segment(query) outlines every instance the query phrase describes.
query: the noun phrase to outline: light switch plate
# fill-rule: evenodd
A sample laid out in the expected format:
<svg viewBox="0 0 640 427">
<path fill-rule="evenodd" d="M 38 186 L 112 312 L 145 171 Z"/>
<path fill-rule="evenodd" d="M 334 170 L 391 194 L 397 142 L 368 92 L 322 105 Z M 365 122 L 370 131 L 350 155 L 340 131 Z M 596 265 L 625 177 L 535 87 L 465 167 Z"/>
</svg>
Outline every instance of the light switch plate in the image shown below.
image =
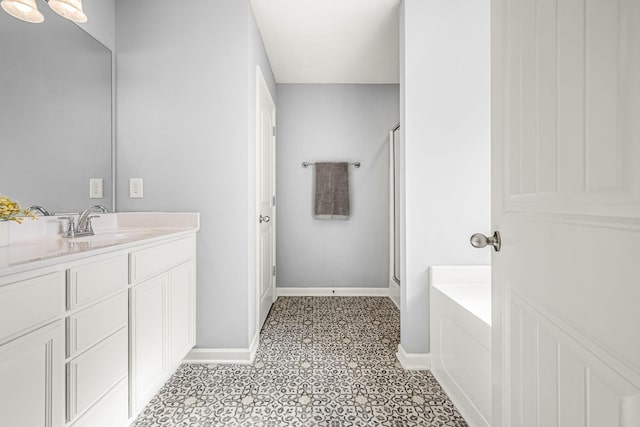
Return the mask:
<svg viewBox="0 0 640 427">
<path fill-rule="evenodd" d="M 133 199 L 134 198 L 143 198 L 143 178 L 130 178 L 129 181 L 129 197 Z"/>
<path fill-rule="evenodd" d="M 90 196 L 88 196 L 92 199 L 102 199 L 103 197 L 103 179 L 99 178 L 93 178 L 91 179 L 90 180 Z"/>
</svg>

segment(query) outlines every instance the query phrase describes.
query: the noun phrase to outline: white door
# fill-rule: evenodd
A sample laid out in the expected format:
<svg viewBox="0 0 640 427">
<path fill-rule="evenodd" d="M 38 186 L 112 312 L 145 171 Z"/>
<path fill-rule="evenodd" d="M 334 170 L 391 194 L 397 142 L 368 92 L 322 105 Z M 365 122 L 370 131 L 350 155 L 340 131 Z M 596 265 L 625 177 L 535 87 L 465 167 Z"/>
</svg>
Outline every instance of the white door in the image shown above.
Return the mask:
<svg viewBox="0 0 640 427">
<path fill-rule="evenodd" d="M 266 83 L 258 67 L 256 73 L 257 95 L 257 197 L 257 219 L 259 226 L 257 247 L 258 253 L 258 299 L 259 303 L 258 314 L 258 330 L 261 328 L 275 299 L 275 277 L 276 273 L 275 254 L 275 141 L 276 110 L 274 103 Z"/>
<path fill-rule="evenodd" d="M 493 327 L 494 427 L 538 426 L 543 427 L 640 427 L 640 1 L 628 0 L 492 0 L 493 91 L 492 194 L 493 227 L 502 233 L 502 250 L 493 256 Z"/>
</svg>

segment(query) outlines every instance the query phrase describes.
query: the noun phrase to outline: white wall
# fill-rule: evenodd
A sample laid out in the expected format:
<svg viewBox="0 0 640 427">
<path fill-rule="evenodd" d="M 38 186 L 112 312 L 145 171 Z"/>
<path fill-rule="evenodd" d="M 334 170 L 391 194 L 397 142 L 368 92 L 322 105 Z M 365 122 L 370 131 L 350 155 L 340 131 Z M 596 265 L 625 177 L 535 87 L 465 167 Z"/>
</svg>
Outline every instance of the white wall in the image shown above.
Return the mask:
<svg viewBox="0 0 640 427">
<path fill-rule="evenodd" d="M 404 207 L 406 215 L 403 227 L 403 285 L 401 289 L 401 344 L 408 353 L 424 353 L 429 351 L 429 310 L 428 269 L 430 265 L 465 264 L 490 264 L 490 251 L 474 249 L 469 244 L 469 236 L 476 232 L 490 233 L 490 0 L 405 0 L 401 6 L 401 128 L 404 153 Z"/>
<path fill-rule="evenodd" d="M 388 287 L 389 267 L 389 131 L 397 125 L 399 118 L 399 85 L 332 85 L 280 84 L 278 88 L 277 142 L 277 287 Z M 313 193 L 314 169 L 301 167 L 302 161 L 361 161 L 361 168 L 349 167 L 351 217 L 346 221 L 321 221 L 313 218 Z"/>
<path fill-rule="evenodd" d="M 116 11 L 118 94 L 118 137 L 117 198 L 119 211 L 197 211 L 201 213 L 201 230 L 198 236 L 197 301 L 197 346 L 212 348 L 247 348 L 252 330 L 250 300 L 255 292 L 255 278 L 251 274 L 255 261 L 252 225 L 255 219 L 255 181 L 254 177 L 255 147 L 254 115 L 255 99 L 247 82 L 255 78 L 256 63 L 269 68 L 260 54 L 248 0 L 192 0 L 188 8 L 182 3 L 165 0 L 116 0 Z M 130 177 L 144 177 L 144 199 L 128 199 L 128 181 Z"/>
</svg>

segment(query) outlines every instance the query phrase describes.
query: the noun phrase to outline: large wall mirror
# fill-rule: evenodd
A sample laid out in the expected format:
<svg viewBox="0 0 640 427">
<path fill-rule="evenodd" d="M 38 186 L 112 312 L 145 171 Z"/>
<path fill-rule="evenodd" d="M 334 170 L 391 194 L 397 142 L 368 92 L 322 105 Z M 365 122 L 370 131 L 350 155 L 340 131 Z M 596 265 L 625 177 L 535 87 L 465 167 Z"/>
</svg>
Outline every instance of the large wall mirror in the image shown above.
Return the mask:
<svg viewBox="0 0 640 427">
<path fill-rule="evenodd" d="M 20 21 L 4 13 L 0 13 L 0 194 L 6 194 L 24 206 L 40 205 L 52 212 L 77 212 L 97 203 L 113 209 L 112 172 L 112 52 L 76 25 L 50 11 L 48 7 L 39 7 L 45 17 L 45 23 L 31 24 Z M 89 184 L 91 178 L 103 179 L 103 198 L 90 198 Z"/>
</svg>

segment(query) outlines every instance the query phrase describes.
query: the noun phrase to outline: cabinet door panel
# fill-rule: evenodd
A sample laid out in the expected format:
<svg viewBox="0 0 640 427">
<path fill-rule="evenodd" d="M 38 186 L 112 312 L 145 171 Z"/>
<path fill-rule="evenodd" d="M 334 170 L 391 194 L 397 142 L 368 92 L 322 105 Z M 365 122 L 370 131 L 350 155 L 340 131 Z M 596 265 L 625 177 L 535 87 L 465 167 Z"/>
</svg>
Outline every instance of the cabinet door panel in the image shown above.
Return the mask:
<svg viewBox="0 0 640 427">
<path fill-rule="evenodd" d="M 137 414 L 160 388 L 165 378 L 167 368 L 166 357 L 166 339 L 167 335 L 166 314 L 166 302 L 167 276 L 162 275 L 133 287 L 130 291 L 130 391 L 130 414 Z"/>
<path fill-rule="evenodd" d="M 127 327 L 123 328 L 68 363 L 67 370 L 67 386 L 68 398 L 67 405 L 68 411 L 67 415 L 68 421 L 72 421 L 75 417 L 83 412 L 96 402 L 108 390 L 121 380 L 127 376 L 128 364 L 128 347 Z"/>
<path fill-rule="evenodd" d="M 194 331 L 193 322 L 194 306 L 193 267 L 192 263 L 187 263 L 169 272 L 169 290 L 170 344 L 170 358 L 171 367 L 174 368 L 180 364 L 182 360 L 194 345 Z"/>
<path fill-rule="evenodd" d="M 64 425 L 64 322 L 60 320 L 50 325 L 39 329 L 21 338 L 0 347 L 0 405 L 1 423 L 3 427 L 13 427 L 36 426 L 56 427 Z"/>
</svg>

